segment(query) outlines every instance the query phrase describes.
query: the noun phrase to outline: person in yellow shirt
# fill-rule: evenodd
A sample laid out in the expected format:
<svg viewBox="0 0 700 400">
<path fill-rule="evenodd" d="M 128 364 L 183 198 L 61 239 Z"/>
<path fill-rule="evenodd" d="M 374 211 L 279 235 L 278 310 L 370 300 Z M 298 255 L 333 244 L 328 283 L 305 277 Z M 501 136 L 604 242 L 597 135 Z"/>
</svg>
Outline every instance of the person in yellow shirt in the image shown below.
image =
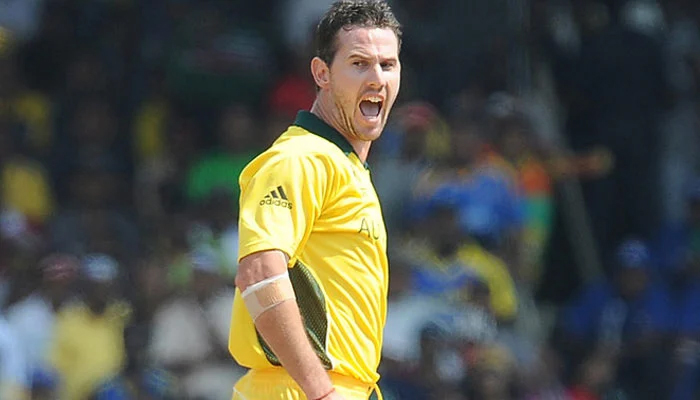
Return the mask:
<svg viewBox="0 0 700 400">
<path fill-rule="evenodd" d="M 54 342 L 50 351 L 49 360 L 59 377 L 59 399 L 87 400 L 100 383 L 121 371 L 125 360 L 124 330 L 130 315 L 130 308 L 115 296 L 116 282 L 119 272 L 117 261 L 108 256 L 99 254 L 87 255 L 84 261 L 82 271 L 84 279 L 84 299 L 63 309 L 57 316 Z"/>
<path fill-rule="evenodd" d="M 16 138 L 10 124 L 0 121 L 0 181 L 2 185 L 0 192 L 0 202 L 6 206 L 20 212 L 34 225 L 42 225 L 51 215 L 54 209 L 53 200 L 48 175 L 40 163 L 28 157 L 23 156 L 19 150 Z"/>
<path fill-rule="evenodd" d="M 373 391 L 377 391 L 378 372 L 386 313 L 388 278 L 387 245 L 386 231 L 379 203 L 366 162 L 372 141 L 381 135 L 400 86 L 400 26 L 386 2 L 368 1 L 341 1 L 334 3 L 317 26 L 317 55 L 311 62 L 311 72 L 318 88 L 317 97 L 310 112 L 300 111 L 295 122 L 269 148 L 247 165 L 240 176 L 239 267 L 235 282 L 237 287 L 232 316 L 229 349 L 235 360 L 250 371 L 235 384 L 233 399 L 338 400 L 367 400 Z"/>
<path fill-rule="evenodd" d="M 435 204 L 430 211 L 423 231 L 426 238 L 424 245 L 411 242 L 405 251 L 416 265 L 415 277 L 418 284 L 439 292 L 451 301 L 460 302 L 466 300 L 479 302 L 483 299 L 484 305 L 496 318 L 500 322 L 512 322 L 517 315 L 518 302 L 515 284 L 507 266 L 500 258 L 484 249 L 479 243 L 461 230 L 454 206 L 443 204 Z M 466 282 L 483 282 L 488 296 L 482 296 L 481 290 L 475 290 L 474 286 Z M 475 296 L 480 299 L 471 298 Z"/>
</svg>

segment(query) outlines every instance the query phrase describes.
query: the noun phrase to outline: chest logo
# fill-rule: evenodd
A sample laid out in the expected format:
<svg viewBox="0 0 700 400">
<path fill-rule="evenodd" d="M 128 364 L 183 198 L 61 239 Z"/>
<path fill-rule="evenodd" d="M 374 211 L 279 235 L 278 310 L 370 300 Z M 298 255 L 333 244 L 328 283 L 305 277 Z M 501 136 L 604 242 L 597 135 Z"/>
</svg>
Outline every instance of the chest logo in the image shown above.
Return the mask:
<svg viewBox="0 0 700 400">
<path fill-rule="evenodd" d="M 360 229 L 359 227 L 358 233 L 366 235 L 369 239 L 376 240 L 380 239 L 381 228 L 382 230 L 381 224 L 374 220 L 366 217 L 361 218 Z"/>
</svg>

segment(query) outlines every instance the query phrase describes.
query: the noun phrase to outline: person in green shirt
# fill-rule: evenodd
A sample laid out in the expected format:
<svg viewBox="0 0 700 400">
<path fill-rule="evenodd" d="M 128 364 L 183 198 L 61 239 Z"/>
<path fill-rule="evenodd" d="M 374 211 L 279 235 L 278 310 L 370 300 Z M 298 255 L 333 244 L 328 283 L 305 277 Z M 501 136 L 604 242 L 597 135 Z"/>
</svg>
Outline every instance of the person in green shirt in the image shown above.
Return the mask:
<svg viewBox="0 0 700 400">
<path fill-rule="evenodd" d="M 207 154 L 194 164 L 188 173 L 185 188 L 187 199 L 193 204 L 200 204 L 208 198 L 214 190 L 219 189 L 229 190 L 234 199 L 233 207 L 237 209 L 240 192 L 238 185 L 238 178 L 245 165 L 251 161 L 259 152 L 256 144 L 256 127 L 252 111 L 243 105 L 235 104 L 224 109 L 219 120 L 218 131 L 218 145 L 213 151 Z"/>
</svg>

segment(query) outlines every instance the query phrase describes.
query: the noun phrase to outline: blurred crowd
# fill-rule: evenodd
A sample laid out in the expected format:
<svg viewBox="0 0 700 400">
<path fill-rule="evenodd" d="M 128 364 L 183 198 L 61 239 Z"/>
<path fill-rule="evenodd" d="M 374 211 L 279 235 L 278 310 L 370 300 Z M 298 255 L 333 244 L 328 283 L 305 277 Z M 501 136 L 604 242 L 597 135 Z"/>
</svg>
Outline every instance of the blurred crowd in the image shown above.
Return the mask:
<svg viewBox="0 0 700 400">
<path fill-rule="evenodd" d="M 391 0 L 404 29 L 402 90 L 387 128 L 370 153 L 371 173 L 383 206 L 390 242 L 390 293 L 380 385 L 386 399 L 447 400 L 690 400 L 700 398 L 700 20 L 700 4 L 692 0 L 442 0 Z M 308 71 L 314 25 L 331 0 L 102 0 L 0 0 L 0 399 L 118 400 L 123 399 L 230 399 L 232 383 L 245 372 L 226 352 L 237 261 L 238 173 L 292 122 L 298 110 L 309 109 L 316 94 Z"/>
</svg>

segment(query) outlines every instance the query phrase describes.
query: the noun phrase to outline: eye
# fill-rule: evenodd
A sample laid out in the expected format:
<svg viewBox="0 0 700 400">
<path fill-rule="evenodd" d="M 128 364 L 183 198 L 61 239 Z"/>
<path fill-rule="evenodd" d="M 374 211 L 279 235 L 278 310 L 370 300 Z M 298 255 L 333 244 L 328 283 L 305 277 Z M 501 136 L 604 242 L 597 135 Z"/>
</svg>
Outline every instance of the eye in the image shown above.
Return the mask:
<svg viewBox="0 0 700 400">
<path fill-rule="evenodd" d="M 365 61 L 361 60 L 354 60 L 352 64 L 357 67 L 365 67 L 369 64 Z"/>
<path fill-rule="evenodd" d="M 393 69 L 396 65 L 396 63 L 392 61 L 386 61 L 388 62 L 383 62 L 380 64 L 382 69 L 385 70 L 389 70 Z"/>
</svg>

